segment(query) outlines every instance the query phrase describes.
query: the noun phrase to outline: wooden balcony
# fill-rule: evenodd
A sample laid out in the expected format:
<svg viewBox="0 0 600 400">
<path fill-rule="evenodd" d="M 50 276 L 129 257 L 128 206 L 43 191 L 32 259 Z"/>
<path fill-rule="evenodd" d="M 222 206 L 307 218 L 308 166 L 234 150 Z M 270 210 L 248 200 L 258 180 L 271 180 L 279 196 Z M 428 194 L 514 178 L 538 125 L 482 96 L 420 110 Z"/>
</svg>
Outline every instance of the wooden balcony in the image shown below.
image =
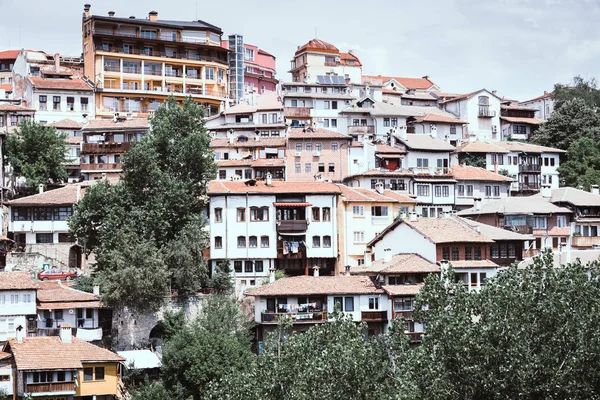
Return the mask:
<svg viewBox="0 0 600 400">
<path fill-rule="evenodd" d="M 110 142 L 112 143 L 82 143 L 82 154 L 109 154 L 116 153 L 120 154 L 127 151 L 131 148 L 131 143 L 126 142 L 122 143 Z"/>
<path fill-rule="evenodd" d="M 541 170 L 541 164 L 520 164 L 519 167 L 519 172 L 530 172 L 539 173 Z"/>
<path fill-rule="evenodd" d="M 600 246 L 600 236 L 573 236 L 572 241 L 572 246 L 577 247 L 587 247 Z"/>
<path fill-rule="evenodd" d="M 394 313 L 394 317 L 402 317 L 406 320 L 413 320 L 413 311 L 411 310 L 406 310 L 404 311 L 395 311 Z"/>
<path fill-rule="evenodd" d="M 278 220 L 277 223 L 277 232 L 299 232 L 306 231 L 308 226 L 307 220 Z"/>
<path fill-rule="evenodd" d="M 81 166 L 81 170 L 84 171 L 96 171 L 119 172 L 122 170 L 123 164 L 121 163 L 114 163 L 92 164 L 88 164 L 82 163 Z"/>
<path fill-rule="evenodd" d="M 50 393 L 75 394 L 75 384 L 72 380 L 71 382 L 61 382 L 39 383 L 27 383 L 26 385 L 25 392 L 30 393 Z"/>
<path fill-rule="evenodd" d="M 533 227 L 531 226 L 505 226 L 504 229 L 510 231 L 521 234 L 527 235 L 531 235 L 533 232 Z"/>
<path fill-rule="evenodd" d="M 307 107 L 284 107 L 284 117 L 287 118 L 311 118 L 311 108 Z"/>
<path fill-rule="evenodd" d="M 261 322 L 267 324 L 277 324 L 279 319 L 283 316 L 287 316 L 291 318 L 294 323 L 318 323 L 327 321 L 327 312 L 315 311 L 316 312 L 290 313 L 261 313 Z"/>
<path fill-rule="evenodd" d="M 367 125 L 363 126 L 348 126 L 348 133 L 351 134 L 374 134 L 375 132 L 375 126 Z"/>
<path fill-rule="evenodd" d="M 361 314 L 361 320 L 367 322 L 386 322 L 388 321 L 387 316 L 387 311 L 362 311 Z"/>
<path fill-rule="evenodd" d="M 423 334 L 425 333 L 421 332 L 405 332 L 405 334 L 409 336 L 411 344 L 412 343 L 418 343 L 422 342 Z"/>
</svg>

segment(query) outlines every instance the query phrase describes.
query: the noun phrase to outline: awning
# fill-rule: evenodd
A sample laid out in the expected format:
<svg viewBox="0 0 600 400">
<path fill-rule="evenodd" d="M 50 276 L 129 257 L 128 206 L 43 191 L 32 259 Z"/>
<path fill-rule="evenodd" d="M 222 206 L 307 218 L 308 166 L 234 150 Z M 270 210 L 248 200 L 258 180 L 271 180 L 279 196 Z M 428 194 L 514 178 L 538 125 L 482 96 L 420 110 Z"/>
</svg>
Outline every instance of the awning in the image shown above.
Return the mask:
<svg viewBox="0 0 600 400">
<path fill-rule="evenodd" d="M 308 207 L 313 205 L 311 203 L 303 202 L 274 202 L 273 205 L 277 207 Z"/>
</svg>

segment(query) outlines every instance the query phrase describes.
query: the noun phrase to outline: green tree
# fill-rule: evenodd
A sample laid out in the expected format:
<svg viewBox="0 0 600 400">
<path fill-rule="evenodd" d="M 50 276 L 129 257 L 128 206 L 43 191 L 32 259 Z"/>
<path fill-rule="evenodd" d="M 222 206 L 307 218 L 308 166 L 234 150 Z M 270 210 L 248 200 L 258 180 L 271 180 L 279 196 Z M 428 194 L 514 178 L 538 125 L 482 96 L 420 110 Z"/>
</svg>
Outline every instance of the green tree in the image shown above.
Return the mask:
<svg viewBox="0 0 600 400">
<path fill-rule="evenodd" d="M 486 167 L 486 157 L 480 153 L 460 153 L 459 157 L 459 161 L 461 164 L 464 163 L 469 166 L 484 168 Z"/>
<path fill-rule="evenodd" d="M 586 105 L 594 109 L 598 109 L 600 106 L 600 91 L 598 88 L 596 79 L 592 78 L 590 79 L 586 79 L 580 76 L 575 76 L 571 84 L 555 84 L 553 95 L 553 98 L 556 103 L 555 108 L 560 108 L 567 102 L 576 98 L 584 101 Z"/>
<path fill-rule="evenodd" d="M 77 206 L 69 224 L 71 232 L 86 245 L 86 249 L 96 253 L 97 275 L 103 285 L 103 300 L 110 305 L 128 306 L 133 308 L 156 310 L 163 304 L 169 289 L 181 296 L 189 296 L 208 284 L 208 268 L 202 252 L 208 245 L 208 237 L 203 227 L 205 222 L 202 213 L 207 201 L 206 190 L 208 182 L 217 175 L 213 152 L 209 148 L 210 140 L 203 123 L 203 109 L 191 99 L 186 99 L 181 108 L 174 98 L 170 98 L 157 109 L 150 121 L 151 131 L 125 155 L 124 162 L 124 177 L 117 183 L 102 182 L 91 187 Z"/>
<path fill-rule="evenodd" d="M 95 278 L 92 276 L 87 275 L 85 276 L 78 276 L 75 280 L 73 287 L 75 289 L 86 292 L 91 293 L 93 293 L 93 288 L 95 284 Z"/>
<path fill-rule="evenodd" d="M 67 179 L 68 175 L 64 166 L 66 145 L 66 134 L 56 132 L 55 128 L 40 125 L 36 122 L 25 119 L 21 124 L 19 133 L 8 135 L 6 142 L 6 156 L 8 161 L 14 169 L 14 174 L 25 178 L 27 185 L 32 186 L 45 185 L 49 183 L 60 183 Z"/>
<path fill-rule="evenodd" d="M 561 186 L 567 186 L 576 187 L 583 186 L 585 190 L 589 191 L 591 186 L 596 184 L 600 184 L 600 151 L 598 139 L 591 137 L 582 137 L 571 144 L 568 150 L 568 159 L 560 165 L 559 170 Z"/>
<path fill-rule="evenodd" d="M 146 381 L 140 388 L 131 391 L 131 400 L 176 400 L 177 398 L 173 397 L 172 393 L 168 392 L 160 381 L 151 383 Z"/>
<path fill-rule="evenodd" d="M 214 272 L 209 286 L 219 293 L 231 293 L 234 287 L 234 282 L 231 273 L 232 271 L 230 263 L 230 260 L 222 260 L 216 263 Z"/>
</svg>

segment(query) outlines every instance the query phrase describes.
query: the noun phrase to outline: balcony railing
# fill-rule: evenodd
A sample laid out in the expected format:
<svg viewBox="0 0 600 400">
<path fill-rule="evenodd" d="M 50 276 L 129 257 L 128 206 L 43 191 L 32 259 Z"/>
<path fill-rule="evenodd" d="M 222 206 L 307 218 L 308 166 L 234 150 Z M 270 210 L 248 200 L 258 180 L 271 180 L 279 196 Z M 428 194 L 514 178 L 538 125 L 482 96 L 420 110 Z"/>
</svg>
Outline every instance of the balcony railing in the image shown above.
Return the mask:
<svg viewBox="0 0 600 400">
<path fill-rule="evenodd" d="M 316 312 L 290 313 L 261 313 L 261 321 L 264 323 L 270 323 L 277 324 L 279 319 L 283 316 L 287 316 L 291 318 L 293 322 L 298 323 L 306 322 L 308 323 L 323 322 L 327 321 L 327 312 L 315 311 Z"/>
<path fill-rule="evenodd" d="M 371 134 L 375 133 L 375 127 L 370 125 L 365 125 L 367 126 L 348 126 L 348 133 L 351 134 Z"/>
<path fill-rule="evenodd" d="M 523 226 L 505 226 L 504 229 L 517 233 L 527 235 L 531 235 L 533 232 L 533 228 L 534 227 L 525 225 Z"/>
<path fill-rule="evenodd" d="M 598 236 L 573 236 L 572 241 L 572 246 L 577 247 L 588 247 L 599 246 L 600 244 L 600 237 Z"/>
<path fill-rule="evenodd" d="M 399 311 L 394 311 L 395 317 L 402 317 L 406 320 L 413 320 L 413 311 L 411 310 L 403 310 Z"/>
<path fill-rule="evenodd" d="M 128 142 L 124 143 L 118 143 L 111 142 L 107 143 L 82 143 L 82 153 L 89 154 L 94 154 L 117 153 L 121 153 L 129 150 L 132 144 Z"/>
<path fill-rule="evenodd" d="M 277 231 L 282 232 L 289 232 L 306 231 L 308 226 L 307 220 L 278 220 L 277 223 Z"/>
<path fill-rule="evenodd" d="M 540 172 L 541 170 L 541 164 L 520 164 L 519 167 L 519 172 Z"/>
<path fill-rule="evenodd" d="M 518 190 L 521 191 L 539 191 L 541 188 L 541 183 L 537 182 L 539 183 L 533 182 L 535 183 L 519 183 L 518 186 Z"/>
<path fill-rule="evenodd" d="M 75 393 L 75 384 L 72 380 L 71 382 L 61 382 L 39 383 L 27 383 L 26 385 L 25 392 L 32 393 L 56 393 L 60 392 L 63 393 L 70 392 Z"/>
<path fill-rule="evenodd" d="M 422 342 L 423 334 L 425 333 L 421 332 L 405 332 L 405 334 L 409 336 L 412 343 L 418 343 Z"/>
<path fill-rule="evenodd" d="M 228 65 L 227 59 L 218 57 L 194 54 L 178 53 L 172 53 L 168 54 L 165 52 L 146 52 L 143 48 L 142 50 L 135 48 L 127 48 L 127 50 L 116 46 L 106 47 L 99 45 L 94 47 L 96 51 L 100 51 L 120 54 L 124 54 L 148 56 L 167 58 L 188 60 L 195 61 L 201 61 L 218 63 Z"/>
<path fill-rule="evenodd" d="M 102 170 L 108 171 L 115 170 L 122 170 L 123 163 L 108 163 L 92 164 L 88 164 L 82 163 L 81 166 L 81 171 Z"/>
<path fill-rule="evenodd" d="M 204 44 L 218 46 L 221 44 L 219 43 L 213 43 L 209 41 L 206 37 L 202 38 L 181 37 L 177 35 L 169 34 L 148 34 L 125 32 L 120 31 L 116 29 L 95 28 L 92 33 L 94 34 L 121 37 L 138 37 L 142 39 L 149 40 L 158 40 L 172 42 L 183 43 L 187 43 Z"/>
<path fill-rule="evenodd" d="M 311 108 L 307 107 L 284 107 L 284 116 L 287 118 L 310 118 L 311 116 Z"/>
<path fill-rule="evenodd" d="M 496 116 L 496 111 L 489 108 L 489 106 L 479 106 L 479 111 L 478 116 L 484 118 L 491 118 Z"/>
<path fill-rule="evenodd" d="M 387 322 L 387 311 L 362 311 L 361 314 L 361 319 L 362 321 L 371 322 Z"/>
</svg>

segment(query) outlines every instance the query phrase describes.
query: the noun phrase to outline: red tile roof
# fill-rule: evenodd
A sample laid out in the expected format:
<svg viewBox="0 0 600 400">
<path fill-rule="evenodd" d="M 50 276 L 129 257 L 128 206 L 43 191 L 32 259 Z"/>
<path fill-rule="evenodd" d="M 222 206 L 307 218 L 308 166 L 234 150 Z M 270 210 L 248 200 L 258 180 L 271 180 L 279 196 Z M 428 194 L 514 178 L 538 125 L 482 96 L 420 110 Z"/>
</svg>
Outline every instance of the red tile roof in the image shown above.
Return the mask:
<svg viewBox="0 0 600 400">
<path fill-rule="evenodd" d="M 10 104 L 0 104 L 0 112 L 35 112 L 35 110 L 18 105 Z"/>
<path fill-rule="evenodd" d="M 499 146 L 495 143 L 486 142 L 482 141 L 476 141 L 474 142 L 467 142 L 460 145 L 456 147 L 456 153 L 509 153 L 508 150 Z"/>
<path fill-rule="evenodd" d="M 417 202 L 415 198 L 402 194 L 396 192 L 391 190 L 385 190 L 384 193 L 385 196 L 390 197 L 400 202 L 401 203 L 411 203 L 416 204 Z"/>
<path fill-rule="evenodd" d="M 362 66 L 362 65 L 359 58 L 355 55 L 351 53 L 340 53 L 341 64 L 343 65 L 354 66 Z"/>
<path fill-rule="evenodd" d="M 45 191 L 41 193 L 21 198 L 7 202 L 12 206 L 59 206 L 61 205 L 66 206 L 76 204 L 78 197 L 82 197 L 84 192 L 84 187 L 75 184 L 73 185 L 68 185 L 61 188 Z"/>
<path fill-rule="evenodd" d="M 339 49 L 333 45 L 322 40 L 316 38 L 311 40 L 307 43 L 299 47 L 295 53 L 297 55 L 305 51 L 312 51 L 332 53 L 339 53 Z"/>
<path fill-rule="evenodd" d="M 49 302 L 51 303 L 43 302 L 45 303 L 40 302 L 37 308 L 40 310 L 65 309 L 90 308 L 101 308 L 103 307 L 100 301 L 80 301 L 78 302 Z"/>
<path fill-rule="evenodd" d="M 19 290 L 38 289 L 39 283 L 33 279 L 32 274 L 28 272 L 0 272 L 0 290 Z"/>
<path fill-rule="evenodd" d="M 47 370 L 62 369 L 71 370 L 83 368 L 83 363 L 90 362 L 117 362 L 126 361 L 124 358 L 110 351 L 74 337 L 72 338 L 72 342 L 62 342 L 59 336 L 54 336 L 50 337 L 27 337 L 23 338 L 22 343 L 18 343 L 16 339 L 9 339 L 7 345 L 5 345 L 4 350 L 10 350 L 13 354 L 17 370 Z"/>
<path fill-rule="evenodd" d="M 99 297 L 91 293 L 84 292 L 73 288 L 64 284 L 59 281 L 45 281 L 39 283 L 39 289 L 37 293 L 37 298 L 39 302 L 44 303 L 62 302 L 99 301 Z"/>
<path fill-rule="evenodd" d="M 211 140 L 210 147 L 213 148 L 253 148 L 276 147 L 280 147 L 284 148 L 286 144 L 286 139 L 282 137 L 262 137 L 258 140 L 255 140 L 254 137 L 249 137 L 247 141 L 240 141 L 236 137 L 233 143 L 229 143 L 229 139 L 225 138 L 214 138 Z"/>
<path fill-rule="evenodd" d="M 430 113 L 421 117 L 417 117 L 414 122 L 416 123 L 429 122 L 441 123 L 458 124 L 468 124 L 468 122 L 466 121 L 455 118 L 448 116 L 437 114 Z"/>
<path fill-rule="evenodd" d="M 83 124 L 70 119 L 64 119 L 50 124 L 48 125 L 51 126 L 61 129 L 70 129 L 75 130 L 83 128 Z"/>
<path fill-rule="evenodd" d="M 362 82 L 377 85 L 383 85 L 389 81 L 394 80 L 403 86 L 408 89 L 428 89 L 436 85 L 428 77 L 418 78 L 397 77 L 391 76 L 381 76 L 383 75 L 373 76 L 363 75 Z"/>
<path fill-rule="evenodd" d="M 418 218 L 418 221 L 410 221 L 405 218 L 404 222 L 423 234 L 436 244 L 447 243 L 465 242 L 480 243 L 494 243 L 494 241 L 473 229 L 462 224 L 452 218 Z"/>
<path fill-rule="evenodd" d="M 380 202 L 397 203 L 399 200 L 378 193 L 377 191 L 364 188 L 353 188 L 343 185 L 338 185 L 341 191 L 342 196 L 346 202 Z"/>
<path fill-rule="evenodd" d="M 0 360 L 3 360 L 8 359 L 12 357 L 12 354 L 10 353 L 0 351 Z"/>
<path fill-rule="evenodd" d="M 0 59 L 16 59 L 18 56 L 20 52 L 20 50 L 8 50 L 4 51 L 1 51 L 0 54 Z"/>
<path fill-rule="evenodd" d="M 244 293 L 249 296 L 299 296 L 322 295 L 353 294 L 367 294 L 382 293 L 382 289 L 377 289 L 370 278 L 362 276 L 298 276 L 294 277 L 283 278 Z"/>
<path fill-rule="evenodd" d="M 521 104 L 526 103 L 532 102 L 540 100 L 547 98 L 550 98 L 554 96 L 554 92 L 549 92 L 551 93 L 545 93 L 542 95 L 532 99 L 520 102 Z"/>
<path fill-rule="evenodd" d="M 99 119 L 89 120 L 88 123 L 84 124 L 82 128 L 83 131 L 92 131 L 123 130 L 144 130 L 149 128 L 149 123 L 148 119 L 142 118 L 134 118 L 128 119 L 115 121 L 112 119 Z"/>
<path fill-rule="evenodd" d="M 482 168 L 464 165 L 459 165 L 452 167 L 452 174 L 455 179 L 460 180 L 485 181 L 493 181 L 510 182 L 514 181 L 514 179 Z"/>
<path fill-rule="evenodd" d="M 456 269 L 462 269 L 483 268 L 499 268 L 499 265 L 492 261 L 488 260 L 460 260 L 456 261 L 450 261 L 450 264 Z"/>
<path fill-rule="evenodd" d="M 440 268 L 438 265 L 427 260 L 420 255 L 411 253 L 409 254 L 397 254 L 392 256 L 392 260 L 386 263 L 383 259 L 375 261 L 371 266 L 366 266 L 364 265 L 352 268 L 350 272 L 353 274 L 386 274 L 435 273 L 440 272 Z"/>
<path fill-rule="evenodd" d="M 511 123 L 518 123 L 535 125 L 539 125 L 545 122 L 546 121 L 534 118 L 514 117 L 501 116 L 500 119 L 503 120 L 507 121 Z"/>
<path fill-rule="evenodd" d="M 12 92 L 13 89 L 12 84 L 2 84 L 4 85 L 0 85 L 0 90 L 5 90 L 7 92 Z"/>
<path fill-rule="evenodd" d="M 93 91 L 92 87 L 85 81 L 80 78 L 74 77 L 67 79 L 45 79 L 40 76 L 30 76 L 28 78 L 32 85 L 38 89 L 48 89 L 55 90 L 53 89 L 66 90 L 89 91 Z"/>
<path fill-rule="evenodd" d="M 265 182 L 259 181 L 253 186 L 248 185 L 243 181 L 210 181 L 208 188 L 208 195 L 231 194 L 240 193 L 247 194 L 290 194 L 294 193 L 313 194 L 338 194 L 341 192 L 338 186 L 332 183 L 324 182 L 300 182 L 278 181 L 273 181 L 271 185 L 267 186 Z"/>
<path fill-rule="evenodd" d="M 388 154 L 405 154 L 406 152 L 407 151 L 385 144 L 379 144 L 381 145 L 376 145 L 376 151 L 377 153 Z"/>
<path fill-rule="evenodd" d="M 425 284 L 413 284 L 411 285 L 388 285 L 382 286 L 383 290 L 390 296 L 413 296 L 417 294 L 424 285 Z"/>
<path fill-rule="evenodd" d="M 339 133 L 325 129 L 319 128 L 315 130 L 310 129 L 298 128 L 291 128 L 288 133 L 288 139 L 308 139 L 312 138 L 327 139 L 341 139 L 352 140 L 351 136 Z"/>
</svg>

